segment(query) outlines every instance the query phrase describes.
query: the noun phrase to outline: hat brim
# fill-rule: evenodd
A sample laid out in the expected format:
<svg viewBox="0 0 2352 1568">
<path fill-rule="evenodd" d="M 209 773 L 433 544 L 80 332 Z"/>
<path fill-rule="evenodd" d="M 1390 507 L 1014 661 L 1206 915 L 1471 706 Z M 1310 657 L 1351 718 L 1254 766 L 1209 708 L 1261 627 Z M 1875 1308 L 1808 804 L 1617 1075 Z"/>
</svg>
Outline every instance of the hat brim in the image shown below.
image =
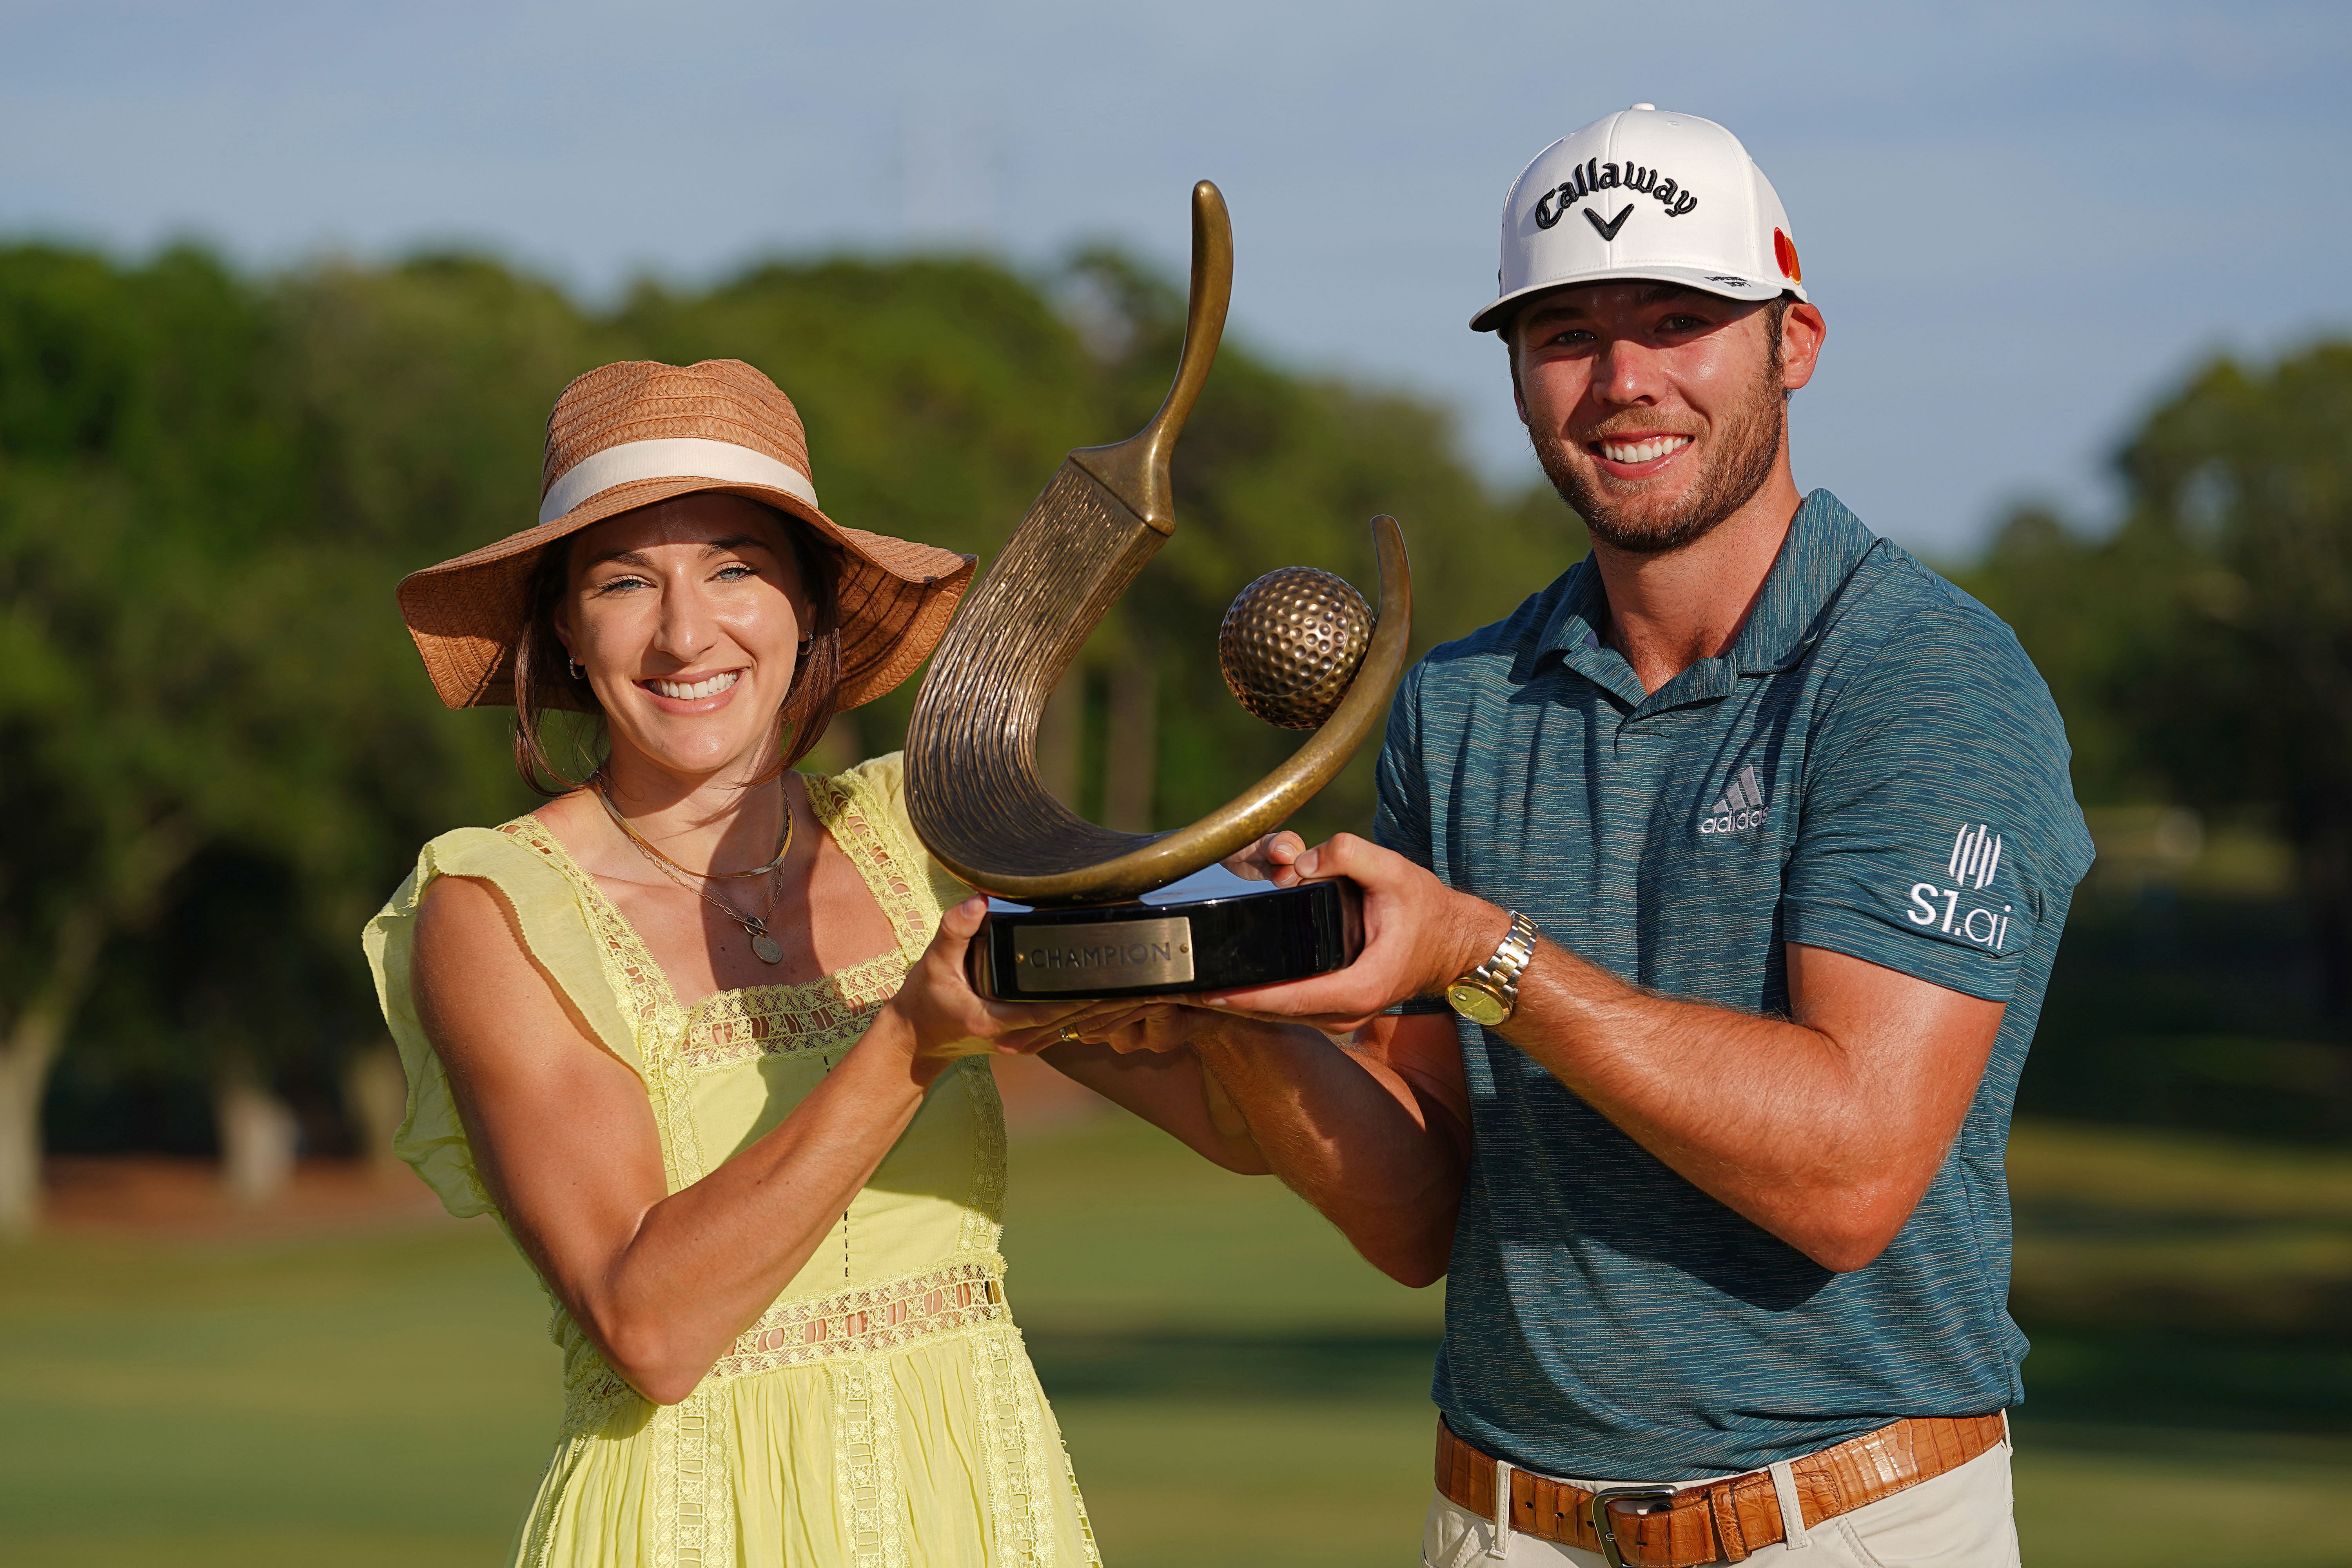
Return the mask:
<svg viewBox="0 0 2352 1568">
<path fill-rule="evenodd" d="M 1518 308 L 1536 296 L 1579 286 L 1607 281 L 1653 281 L 1675 283 L 1716 295 L 1747 302 L 1768 301 L 1787 293 L 1804 302 L 1808 298 L 1802 284 L 1785 279 L 1749 279 L 1696 268 L 1648 265 L 1635 265 L 1540 281 L 1505 294 L 1472 317 L 1468 325 L 1473 331 L 1500 331 Z"/>
<path fill-rule="evenodd" d="M 396 591 L 402 613 L 439 697 L 448 708 L 513 705 L 513 650 L 529 615 L 528 583 L 548 546 L 610 517 L 683 494 L 732 493 L 773 508 L 803 522 L 842 552 L 842 573 L 835 588 L 843 667 L 839 707 L 854 708 L 885 694 L 912 675 L 943 636 L 977 563 L 971 555 L 842 526 L 798 495 L 769 485 L 684 476 L 631 480 L 600 491 L 562 516 L 405 577 Z M 551 707 L 583 707 L 560 681 L 542 688 Z"/>
</svg>

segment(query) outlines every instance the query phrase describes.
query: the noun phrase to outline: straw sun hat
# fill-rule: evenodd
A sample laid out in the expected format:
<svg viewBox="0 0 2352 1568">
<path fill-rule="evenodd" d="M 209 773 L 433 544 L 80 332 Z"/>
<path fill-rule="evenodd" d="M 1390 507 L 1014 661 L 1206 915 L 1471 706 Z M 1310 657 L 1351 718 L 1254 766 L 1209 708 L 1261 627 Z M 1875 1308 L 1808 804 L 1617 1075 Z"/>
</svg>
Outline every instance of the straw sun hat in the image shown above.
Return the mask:
<svg viewBox="0 0 2352 1568">
<path fill-rule="evenodd" d="M 547 546 L 608 517 L 669 498 L 704 490 L 744 496 L 797 518 L 837 550 L 842 710 L 886 694 L 916 669 L 942 636 L 972 574 L 973 556 L 841 526 L 819 509 L 801 421 L 790 399 L 760 372 L 740 361 L 715 360 L 683 367 L 646 361 L 612 363 L 574 379 L 558 398 L 547 425 L 539 523 L 504 540 L 411 574 L 398 587 L 400 607 L 440 698 L 448 708 L 514 704 L 513 652 L 530 615 L 528 584 Z M 559 681 L 541 689 L 552 705 L 577 706 Z"/>
</svg>

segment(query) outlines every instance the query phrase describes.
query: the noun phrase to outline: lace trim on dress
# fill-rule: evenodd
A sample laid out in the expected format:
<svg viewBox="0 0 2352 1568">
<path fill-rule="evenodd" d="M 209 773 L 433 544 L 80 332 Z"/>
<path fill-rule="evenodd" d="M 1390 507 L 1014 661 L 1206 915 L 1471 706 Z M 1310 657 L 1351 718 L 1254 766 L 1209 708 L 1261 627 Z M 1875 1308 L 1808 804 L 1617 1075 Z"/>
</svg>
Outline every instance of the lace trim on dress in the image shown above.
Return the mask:
<svg viewBox="0 0 2352 1568">
<path fill-rule="evenodd" d="M 1002 1287 L 1002 1259 L 954 1264 L 901 1279 L 772 1307 L 717 1361 L 710 1376 L 724 1378 L 888 1352 L 950 1331 L 1010 1321 Z"/>
<path fill-rule="evenodd" d="M 1001 1246 L 1003 1228 L 998 1217 L 1003 1212 L 1008 1176 L 1006 1137 L 1002 1100 L 993 1071 L 985 1058 L 972 1057 L 959 1062 L 971 1110 L 975 1153 L 972 1185 L 965 1199 L 957 1250 L 963 1254 L 995 1254 Z"/>
<path fill-rule="evenodd" d="M 833 1052 L 845 1049 L 862 1037 L 877 1013 L 902 984 L 908 964 L 898 952 L 887 952 L 835 974 L 800 984 L 756 987 L 716 994 L 694 1011 L 678 1054 L 688 1068 L 699 1072 L 730 1066 L 762 1056 Z"/>
<path fill-rule="evenodd" d="M 859 800 L 872 791 L 852 773 L 834 778 L 804 777 L 810 809 L 859 870 L 894 927 L 904 960 L 910 965 L 931 942 L 941 912 L 924 881 L 909 871 L 917 860 L 876 802 Z"/>
<path fill-rule="evenodd" d="M 988 1497 L 996 1562 L 1028 1568 L 1044 1568 L 1055 1558 L 1051 1483 L 1045 1472 L 1043 1410 L 1017 1334 L 977 1336 L 971 1342 L 972 1363 L 988 1480 Z"/>
<path fill-rule="evenodd" d="M 901 1519 L 903 1501 L 898 1478 L 901 1458 L 893 1380 L 887 1369 L 867 1362 L 848 1362 L 831 1368 L 838 1515 L 847 1533 L 853 1568 L 908 1568 L 909 1562 Z"/>
<path fill-rule="evenodd" d="M 733 1513 L 724 1496 L 729 1489 L 729 1458 L 722 1446 L 722 1424 L 715 1416 L 713 1394 L 707 1384 L 661 1415 L 669 1417 L 674 1432 L 670 1472 L 674 1479 L 667 1507 L 661 1510 L 671 1521 L 656 1557 L 659 1568 L 698 1568 L 734 1562 L 732 1535 Z"/>
</svg>

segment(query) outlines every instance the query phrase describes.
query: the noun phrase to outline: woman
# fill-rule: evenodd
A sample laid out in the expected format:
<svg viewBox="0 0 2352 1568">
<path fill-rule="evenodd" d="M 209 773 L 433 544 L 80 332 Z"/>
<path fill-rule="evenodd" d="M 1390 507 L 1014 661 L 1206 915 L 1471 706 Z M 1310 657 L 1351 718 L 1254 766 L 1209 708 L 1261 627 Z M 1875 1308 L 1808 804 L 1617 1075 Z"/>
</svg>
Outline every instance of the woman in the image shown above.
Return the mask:
<svg viewBox="0 0 2352 1568">
<path fill-rule="evenodd" d="M 365 938 L 412 1090 L 397 1147 L 457 1215 L 495 1211 L 552 1297 L 568 1394 L 561 1439 L 517 1544 L 527 1564 L 1075 1564 L 1099 1561 L 1057 1430 L 1006 1310 L 997 1244 L 1004 1175 L 1002 1115 L 985 1056 L 1080 1039 L 1094 1014 L 982 1002 L 965 984 L 962 957 L 985 906 L 928 858 L 906 821 L 895 755 L 826 778 L 791 773 L 833 716 L 903 681 L 940 637 L 971 571 L 971 557 L 837 526 L 818 509 L 797 413 L 768 380 L 740 362 L 612 364 L 573 382 L 550 416 L 540 525 L 404 582 L 403 612 L 446 703 L 516 703 L 518 766 L 551 803 L 498 829 L 462 828 L 435 839 Z M 1265 1170 L 1245 1135 L 1216 1127 L 1192 1062 L 1087 1051 L 1076 1070 L 1234 1169 Z M 563 780 L 539 739 L 546 707 L 601 717 L 605 755 L 585 780 Z"/>
</svg>

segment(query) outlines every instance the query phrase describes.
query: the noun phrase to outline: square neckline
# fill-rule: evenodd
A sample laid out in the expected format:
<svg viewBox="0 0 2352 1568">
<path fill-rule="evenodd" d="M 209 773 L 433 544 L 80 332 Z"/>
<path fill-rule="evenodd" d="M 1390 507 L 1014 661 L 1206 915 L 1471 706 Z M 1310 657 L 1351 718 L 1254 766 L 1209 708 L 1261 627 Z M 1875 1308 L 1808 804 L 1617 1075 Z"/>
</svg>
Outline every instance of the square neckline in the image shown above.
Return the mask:
<svg viewBox="0 0 2352 1568">
<path fill-rule="evenodd" d="M 813 817 L 858 871 L 862 881 L 892 927 L 896 946 L 807 981 L 768 983 L 709 991 L 689 1005 L 680 999 L 676 984 L 630 920 L 562 841 L 534 813 L 527 813 L 497 829 L 537 850 L 583 895 L 597 921 L 625 941 L 632 964 L 651 979 L 635 983 L 657 988 L 656 1004 L 681 1016 L 689 1029 L 726 998 L 771 998 L 786 1005 L 813 1004 L 865 991 L 895 962 L 900 973 L 912 964 L 908 943 L 916 910 L 908 889 L 890 873 L 891 847 L 879 842 L 851 847 L 835 829 L 845 822 L 879 840 L 882 827 L 860 812 L 848 774 L 833 776 L 796 773 L 803 783 Z"/>
</svg>

